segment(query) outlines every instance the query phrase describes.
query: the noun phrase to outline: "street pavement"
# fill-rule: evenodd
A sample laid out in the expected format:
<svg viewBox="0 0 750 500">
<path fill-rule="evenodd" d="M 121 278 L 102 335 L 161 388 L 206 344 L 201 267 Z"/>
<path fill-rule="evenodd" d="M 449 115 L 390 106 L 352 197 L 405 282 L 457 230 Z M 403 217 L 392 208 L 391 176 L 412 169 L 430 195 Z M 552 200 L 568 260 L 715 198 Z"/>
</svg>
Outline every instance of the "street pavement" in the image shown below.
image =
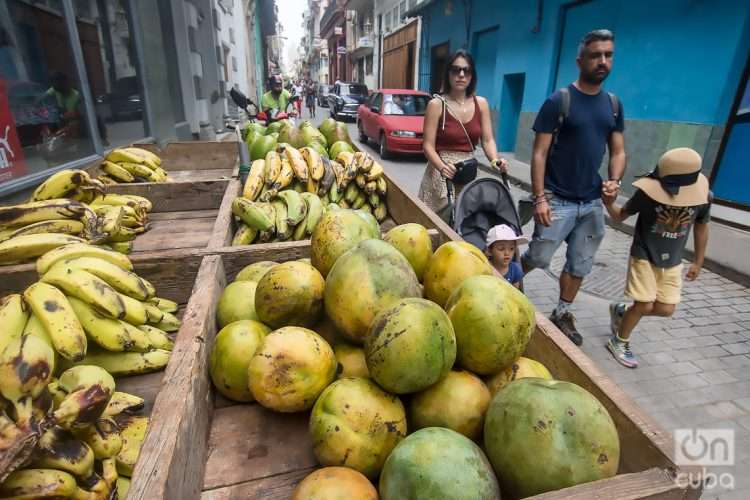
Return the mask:
<svg viewBox="0 0 750 500">
<path fill-rule="evenodd" d="M 702 499 L 750 500 L 750 289 L 705 269 L 695 282 L 685 282 L 682 302 L 672 318 L 646 318 L 636 328 L 631 345 L 641 364 L 634 370 L 623 367 L 614 361 L 604 346 L 610 333 L 608 303 L 622 298 L 631 236 L 607 226 L 605 238 L 595 260 L 594 270 L 584 283 L 573 307 L 579 329 L 584 337 L 583 351 L 649 414 L 668 431 L 679 429 L 732 429 L 734 433 L 734 465 L 709 467 L 709 471 L 721 478 L 721 484 L 705 489 Z M 535 270 L 524 279 L 525 292 L 540 312 L 548 315 L 558 302 L 558 277 L 564 263 L 564 248 L 557 252 L 549 270 Z M 388 174 L 413 194 L 417 193 L 426 162 L 422 156 L 380 160 Z M 356 125 L 349 123 L 349 135 L 362 150 L 378 158 L 377 146 L 359 143 Z M 319 108 L 314 124 L 329 116 L 327 108 Z M 526 193 L 515 186 L 512 190 L 516 199 Z M 529 166 L 512 160 L 515 171 Z M 534 227 L 532 222 L 524 228 L 524 234 L 530 235 Z"/>
</svg>

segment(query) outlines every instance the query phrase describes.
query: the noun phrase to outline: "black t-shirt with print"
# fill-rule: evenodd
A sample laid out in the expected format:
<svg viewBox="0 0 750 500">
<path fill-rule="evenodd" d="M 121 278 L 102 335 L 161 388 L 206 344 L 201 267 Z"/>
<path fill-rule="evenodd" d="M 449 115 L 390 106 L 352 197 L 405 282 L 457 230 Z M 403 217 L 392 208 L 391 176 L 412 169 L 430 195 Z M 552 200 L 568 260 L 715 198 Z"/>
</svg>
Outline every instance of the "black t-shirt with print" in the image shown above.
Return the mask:
<svg viewBox="0 0 750 500">
<path fill-rule="evenodd" d="M 648 260 L 655 266 L 661 268 L 668 268 L 680 264 L 691 228 L 694 223 L 708 223 L 710 219 L 710 203 L 697 206 L 678 207 L 661 204 L 652 199 L 641 190 L 637 190 L 622 209 L 630 215 L 638 214 L 630 255 L 635 258 Z"/>
</svg>

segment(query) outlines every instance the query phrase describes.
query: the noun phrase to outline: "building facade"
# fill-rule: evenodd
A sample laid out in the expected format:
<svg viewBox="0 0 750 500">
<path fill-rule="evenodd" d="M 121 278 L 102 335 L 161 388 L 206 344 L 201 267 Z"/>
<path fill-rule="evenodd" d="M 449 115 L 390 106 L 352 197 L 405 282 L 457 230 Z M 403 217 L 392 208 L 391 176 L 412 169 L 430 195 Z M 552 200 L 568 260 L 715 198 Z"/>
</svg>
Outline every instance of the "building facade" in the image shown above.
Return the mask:
<svg viewBox="0 0 750 500">
<path fill-rule="evenodd" d="M 634 176 L 650 171 L 663 151 L 676 146 L 691 146 L 704 157 L 704 173 L 712 177 L 717 205 L 715 217 L 749 225 L 747 214 L 736 211 L 750 206 L 750 184 L 736 181 L 750 180 L 748 135 L 747 69 L 750 52 L 750 3 L 727 0 L 700 2 L 688 0 L 606 0 L 529 2 L 522 0 L 428 0 L 406 14 L 422 17 L 419 88 L 437 92 L 446 57 L 458 48 L 469 48 L 476 62 L 478 79 L 477 93 L 489 99 L 499 149 L 514 152 L 518 159 L 529 162 L 533 140 L 532 124 L 546 96 L 577 79 L 576 50 L 581 36 L 592 29 L 610 28 L 616 35 L 614 68 L 604 86 L 620 98 L 626 120 L 625 138 L 629 164 L 623 186 L 630 186 Z M 730 138 L 726 132 L 729 124 L 733 130 Z"/>
<path fill-rule="evenodd" d="M 378 63 L 376 70 L 376 79 L 380 88 L 417 88 L 419 71 L 419 44 L 421 40 L 421 18 L 407 15 L 408 11 L 413 10 L 425 2 L 425 0 L 375 0 L 374 13 L 376 29 L 374 49 L 375 53 L 375 59 Z"/>
<path fill-rule="evenodd" d="M 364 84 L 370 89 L 376 88 L 377 84 L 374 60 L 374 0 L 349 0 L 347 6 L 347 37 L 348 43 L 347 48 L 352 66 L 352 80 Z"/>
<path fill-rule="evenodd" d="M 328 5 L 325 9 L 320 21 L 320 35 L 323 40 L 323 44 L 327 45 L 328 63 L 328 84 L 332 84 L 339 80 L 342 81 L 347 81 L 351 79 L 351 66 L 347 48 L 346 11 L 346 6 L 347 0 L 330 0 Z"/>
</svg>

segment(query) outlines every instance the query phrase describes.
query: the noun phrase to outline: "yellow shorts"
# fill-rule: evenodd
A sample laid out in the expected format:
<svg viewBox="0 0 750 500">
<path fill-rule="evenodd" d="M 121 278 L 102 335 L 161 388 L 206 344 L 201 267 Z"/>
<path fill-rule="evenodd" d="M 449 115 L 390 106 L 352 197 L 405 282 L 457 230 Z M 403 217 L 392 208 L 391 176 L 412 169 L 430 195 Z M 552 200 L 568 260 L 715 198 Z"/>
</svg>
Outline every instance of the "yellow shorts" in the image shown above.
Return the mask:
<svg viewBox="0 0 750 500">
<path fill-rule="evenodd" d="M 660 268 L 653 265 L 647 260 L 630 257 L 625 291 L 626 295 L 635 301 L 648 303 L 657 301 L 664 304 L 679 304 L 681 299 L 682 277 L 683 264 L 667 268 Z"/>
</svg>

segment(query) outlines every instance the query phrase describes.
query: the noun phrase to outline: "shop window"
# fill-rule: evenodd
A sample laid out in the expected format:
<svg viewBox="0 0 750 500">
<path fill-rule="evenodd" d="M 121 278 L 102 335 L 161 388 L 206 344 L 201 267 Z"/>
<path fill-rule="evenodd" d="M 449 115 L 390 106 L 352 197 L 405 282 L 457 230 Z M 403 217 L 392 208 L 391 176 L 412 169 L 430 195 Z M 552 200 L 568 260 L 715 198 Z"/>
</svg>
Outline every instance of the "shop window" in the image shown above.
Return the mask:
<svg viewBox="0 0 750 500">
<path fill-rule="evenodd" d="M 32 174 L 36 174 L 64 163 L 81 159 L 95 153 L 90 126 L 86 118 L 82 89 L 76 68 L 64 17 L 59 2 L 52 2 L 43 8 L 18 0 L 0 1 L 0 108 L 0 192 L 6 184 Z"/>
<path fill-rule="evenodd" d="M 402 0 L 400 3 L 399 8 L 399 19 L 402 20 L 404 19 L 407 9 L 406 4 L 406 0 Z"/>
<path fill-rule="evenodd" d="M 92 94 L 95 100 L 97 124 L 103 145 L 105 149 L 131 143 L 145 137 L 144 117 L 143 86 L 139 72 L 127 3 L 122 0 L 104 0 L 90 3 L 93 17 L 86 19 L 81 18 L 77 11 L 78 30 L 85 61 L 85 68 Z"/>
<path fill-rule="evenodd" d="M 371 75 L 373 74 L 373 55 L 367 55 L 365 61 L 366 59 L 366 74 Z"/>
<path fill-rule="evenodd" d="M 390 31 L 391 27 L 391 12 L 387 12 L 385 16 L 385 27 L 384 31 L 386 32 Z"/>
</svg>

